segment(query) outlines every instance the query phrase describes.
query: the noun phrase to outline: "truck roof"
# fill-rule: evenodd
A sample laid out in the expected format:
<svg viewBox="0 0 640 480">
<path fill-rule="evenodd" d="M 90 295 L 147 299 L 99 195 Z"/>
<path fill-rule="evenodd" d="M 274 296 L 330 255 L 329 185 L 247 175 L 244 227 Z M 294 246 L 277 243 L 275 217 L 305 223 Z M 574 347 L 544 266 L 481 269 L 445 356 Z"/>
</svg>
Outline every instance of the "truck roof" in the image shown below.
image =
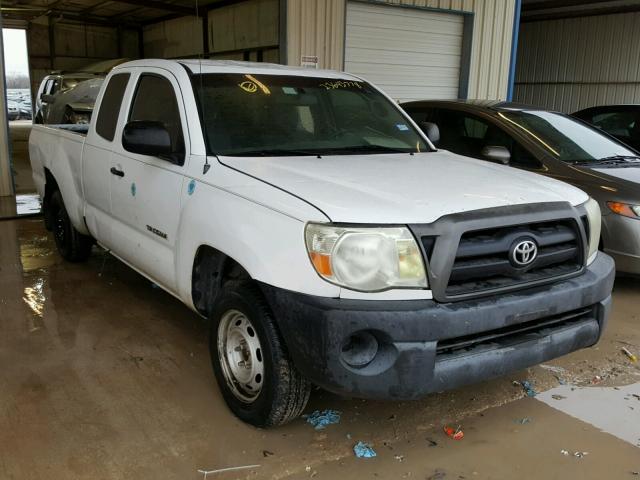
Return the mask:
<svg viewBox="0 0 640 480">
<path fill-rule="evenodd" d="M 359 81 L 359 77 L 347 73 L 330 70 L 317 69 L 294 66 L 289 66 L 271 63 L 236 61 L 231 60 L 191 59 L 178 59 L 174 60 L 156 59 L 142 59 L 119 64 L 113 71 L 129 67 L 156 67 L 172 69 L 179 65 L 187 68 L 190 72 L 195 74 L 202 73 L 249 73 L 279 75 L 286 75 L 331 78 Z"/>
</svg>

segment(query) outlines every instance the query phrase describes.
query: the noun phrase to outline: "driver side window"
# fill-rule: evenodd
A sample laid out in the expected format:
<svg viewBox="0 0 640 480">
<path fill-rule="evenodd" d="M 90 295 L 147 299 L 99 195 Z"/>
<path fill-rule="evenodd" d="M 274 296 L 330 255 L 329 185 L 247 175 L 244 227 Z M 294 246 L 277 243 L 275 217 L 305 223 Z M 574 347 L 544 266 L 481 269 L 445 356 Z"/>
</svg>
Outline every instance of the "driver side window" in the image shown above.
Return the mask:
<svg viewBox="0 0 640 480">
<path fill-rule="evenodd" d="M 179 108 L 173 86 L 169 80 L 161 76 L 150 74 L 142 74 L 139 80 L 132 103 L 129 115 L 129 121 L 154 121 L 162 123 L 169 133 L 173 150 L 172 154 L 180 155 L 185 153 L 184 140 Z"/>
</svg>

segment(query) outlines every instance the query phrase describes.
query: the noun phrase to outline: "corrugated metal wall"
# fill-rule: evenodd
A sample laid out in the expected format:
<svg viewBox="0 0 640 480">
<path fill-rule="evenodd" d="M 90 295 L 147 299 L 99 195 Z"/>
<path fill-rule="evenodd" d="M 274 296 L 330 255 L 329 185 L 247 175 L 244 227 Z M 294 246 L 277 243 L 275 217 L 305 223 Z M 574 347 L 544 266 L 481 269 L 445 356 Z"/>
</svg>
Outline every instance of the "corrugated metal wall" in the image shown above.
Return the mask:
<svg viewBox="0 0 640 480">
<path fill-rule="evenodd" d="M 209 52 L 214 54 L 210 58 L 229 58 L 241 60 L 245 57 L 244 52 L 248 50 L 254 50 L 248 54 L 250 60 L 257 60 L 257 50 L 261 50 L 265 61 L 278 61 L 279 32 L 279 0 L 253 0 L 210 11 L 208 15 L 208 26 Z"/>
<path fill-rule="evenodd" d="M 496 99 L 505 99 L 507 92 L 515 4 L 515 0 L 391 0 L 384 3 L 470 12 L 474 13 L 473 39 L 469 83 L 469 98 Z M 319 57 L 319 67 L 342 70 L 344 60 L 344 46 L 345 0 L 287 0 L 287 60 L 290 65 L 299 65 L 302 55 L 315 55 Z"/>
<path fill-rule="evenodd" d="M 208 47 L 204 55 L 209 58 L 241 60 L 245 59 L 255 61 L 261 58 L 263 61 L 278 62 L 279 44 L 279 0 L 250 0 L 213 9 L 207 13 L 207 31 L 203 32 L 202 18 L 192 16 L 182 17 L 152 24 L 145 27 L 143 33 L 144 55 L 148 58 L 179 58 L 199 55 L 203 53 L 204 33 L 207 33 Z"/>
<path fill-rule="evenodd" d="M 640 12 L 622 14 L 530 22 L 521 24 L 514 100 L 566 112 L 571 112 L 594 105 L 616 103 L 640 103 L 640 42 L 637 37 L 640 30 Z"/>
<path fill-rule="evenodd" d="M 157 23 L 146 26 L 143 30 L 143 45 L 145 58 L 176 58 L 201 54 L 203 51 L 203 42 L 202 19 L 195 16 L 186 16 Z"/>
<path fill-rule="evenodd" d="M 125 29 L 92 25 L 72 24 L 61 23 L 52 21 L 50 25 L 32 22 L 27 29 L 27 33 L 32 91 L 36 92 L 42 78 L 53 70 L 73 71 L 93 63 L 116 58 L 137 58 L 139 53 L 139 36 L 137 30 Z"/>
</svg>

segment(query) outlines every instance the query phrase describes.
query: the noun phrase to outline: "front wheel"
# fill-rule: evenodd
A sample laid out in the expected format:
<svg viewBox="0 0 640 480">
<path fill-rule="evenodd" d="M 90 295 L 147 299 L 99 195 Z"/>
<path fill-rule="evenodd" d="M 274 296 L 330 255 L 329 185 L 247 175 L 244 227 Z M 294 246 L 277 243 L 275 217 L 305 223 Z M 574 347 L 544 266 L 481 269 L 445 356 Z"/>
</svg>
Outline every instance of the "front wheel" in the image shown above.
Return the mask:
<svg viewBox="0 0 640 480">
<path fill-rule="evenodd" d="M 89 257 L 93 243 L 93 239 L 77 231 L 70 220 L 60 192 L 61 191 L 57 190 L 52 194 L 50 202 L 51 216 L 54 238 L 58 250 L 61 256 L 66 260 L 73 262 L 79 262 L 84 261 Z"/>
<path fill-rule="evenodd" d="M 214 372 L 226 403 L 235 415 L 244 421 L 258 427 L 268 427 L 280 425 L 297 418 L 302 412 L 309 398 L 311 383 L 296 370 L 277 330 L 270 310 L 258 288 L 247 282 L 228 282 L 225 287 L 211 317 L 210 350 Z"/>
</svg>

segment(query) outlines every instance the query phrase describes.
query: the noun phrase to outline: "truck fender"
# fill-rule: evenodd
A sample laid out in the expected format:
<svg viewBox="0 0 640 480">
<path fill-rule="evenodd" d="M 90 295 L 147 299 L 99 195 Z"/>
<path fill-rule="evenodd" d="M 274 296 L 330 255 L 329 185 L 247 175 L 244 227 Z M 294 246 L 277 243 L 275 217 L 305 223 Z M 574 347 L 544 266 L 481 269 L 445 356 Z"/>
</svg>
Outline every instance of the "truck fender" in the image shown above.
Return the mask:
<svg viewBox="0 0 640 480">
<path fill-rule="evenodd" d="M 192 296 L 192 280 L 194 264 L 198 251 L 203 246 L 208 246 L 225 255 L 241 266 L 253 280 L 281 288 L 309 294 L 330 297 L 339 297 L 340 288 L 322 280 L 312 267 L 304 242 L 305 222 L 224 190 L 200 183 L 198 195 L 189 196 L 184 202 L 176 243 L 176 257 L 177 287 L 180 298 L 188 305 L 195 309 Z M 225 208 L 211 208 L 222 204 Z"/>
</svg>

